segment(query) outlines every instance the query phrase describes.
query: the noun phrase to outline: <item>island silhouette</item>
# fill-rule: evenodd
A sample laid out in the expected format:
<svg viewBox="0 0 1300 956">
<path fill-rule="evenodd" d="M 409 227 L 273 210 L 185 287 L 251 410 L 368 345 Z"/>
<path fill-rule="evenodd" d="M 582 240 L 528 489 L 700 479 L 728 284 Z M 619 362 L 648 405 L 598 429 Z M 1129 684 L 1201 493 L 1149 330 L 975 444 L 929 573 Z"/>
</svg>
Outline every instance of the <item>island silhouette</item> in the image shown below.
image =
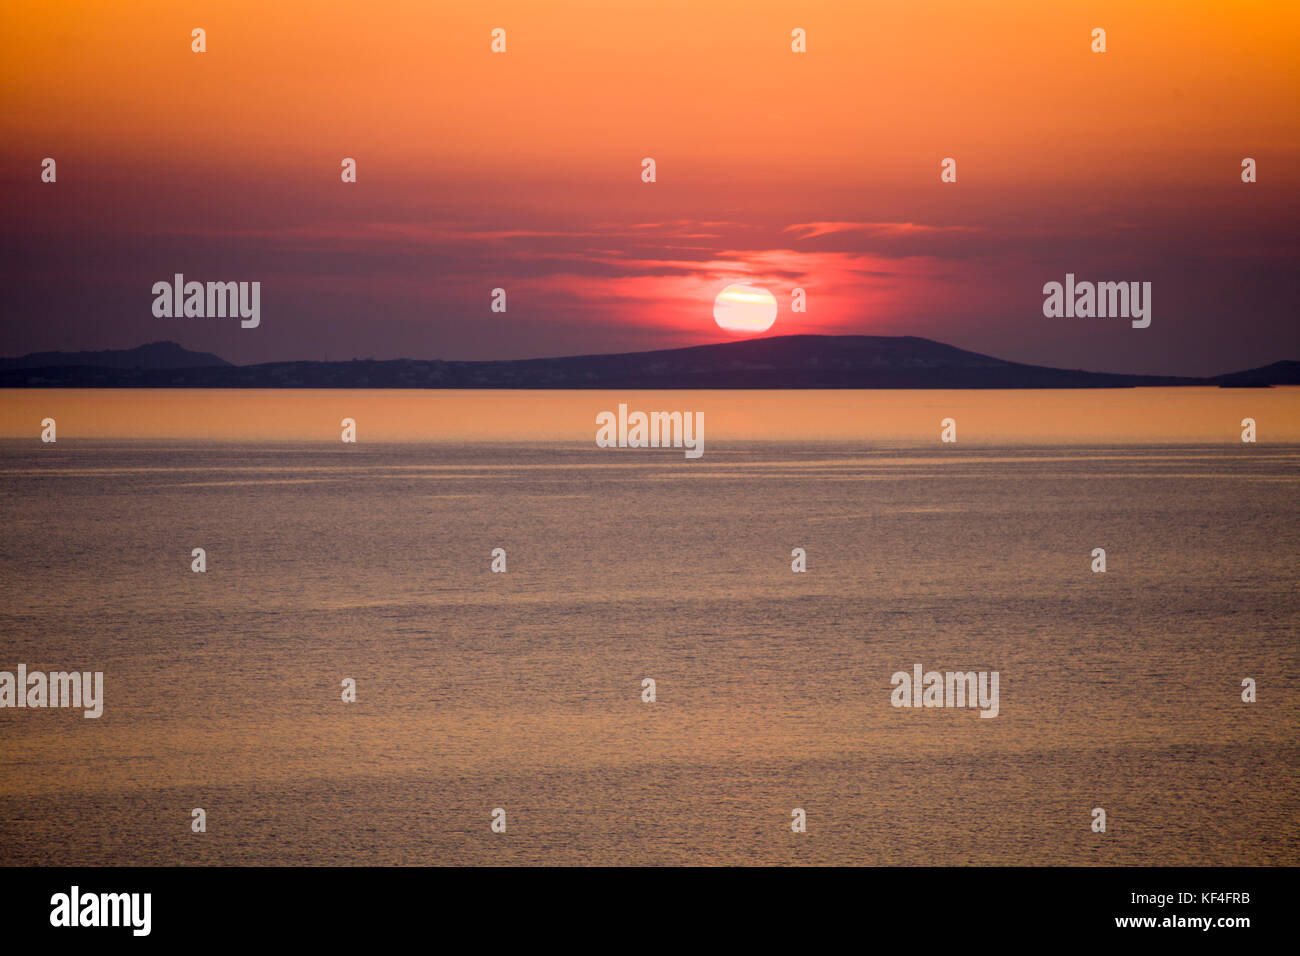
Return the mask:
<svg viewBox="0 0 1300 956">
<path fill-rule="evenodd" d="M 558 389 L 987 389 L 1179 386 L 1262 387 L 1300 384 L 1300 361 L 1280 361 L 1266 366 L 1209 377 L 1137 375 L 1045 367 L 1003 360 L 920 337 L 791 335 L 662 350 L 535 359 L 474 361 L 397 359 L 393 360 L 295 361 L 234 365 L 213 354 L 190 351 L 173 342 L 157 342 L 132 349 L 88 352 L 45 352 L 0 360 L 0 387 L 359 388 Z"/>
</svg>

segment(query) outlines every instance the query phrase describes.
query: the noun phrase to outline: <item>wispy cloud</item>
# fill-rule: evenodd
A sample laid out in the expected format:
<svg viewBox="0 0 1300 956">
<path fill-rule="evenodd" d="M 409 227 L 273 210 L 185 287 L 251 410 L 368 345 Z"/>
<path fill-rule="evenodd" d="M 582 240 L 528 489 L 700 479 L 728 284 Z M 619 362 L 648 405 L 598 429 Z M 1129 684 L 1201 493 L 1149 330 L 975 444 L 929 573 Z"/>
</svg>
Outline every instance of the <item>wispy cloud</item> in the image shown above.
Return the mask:
<svg viewBox="0 0 1300 956">
<path fill-rule="evenodd" d="M 783 232 L 794 233 L 797 240 L 803 240 L 820 236 L 848 232 L 860 233 L 879 238 L 954 235 L 981 232 L 980 228 L 965 226 L 936 226 L 907 222 L 821 221 L 788 225 Z"/>
</svg>

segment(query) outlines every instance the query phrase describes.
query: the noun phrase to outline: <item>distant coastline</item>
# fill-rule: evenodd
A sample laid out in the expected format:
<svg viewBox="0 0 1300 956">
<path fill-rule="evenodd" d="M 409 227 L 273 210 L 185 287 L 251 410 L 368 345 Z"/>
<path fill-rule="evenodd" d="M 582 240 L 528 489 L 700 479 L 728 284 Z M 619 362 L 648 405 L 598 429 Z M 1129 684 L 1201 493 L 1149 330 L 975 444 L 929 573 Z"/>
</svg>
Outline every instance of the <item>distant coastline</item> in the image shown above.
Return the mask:
<svg viewBox="0 0 1300 956">
<path fill-rule="evenodd" d="M 1281 361 L 1263 367 L 1208 377 L 1137 375 L 1062 369 L 1006 361 L 919 337 L 789 335 L 658 351 L 518 360 L 480 361 L 407 360 L 296 361 L 237 366 L 209 353 L 192 352 L 168 341 L 128 350 L 72 353 L 50 352 L 0 360 L 0 388 L 185 388 L 650 389 L 975 389 L 1164 387 L 1181 386 L 1253 388 L 1300 384 L 1300 361 Z"/>
</svg>

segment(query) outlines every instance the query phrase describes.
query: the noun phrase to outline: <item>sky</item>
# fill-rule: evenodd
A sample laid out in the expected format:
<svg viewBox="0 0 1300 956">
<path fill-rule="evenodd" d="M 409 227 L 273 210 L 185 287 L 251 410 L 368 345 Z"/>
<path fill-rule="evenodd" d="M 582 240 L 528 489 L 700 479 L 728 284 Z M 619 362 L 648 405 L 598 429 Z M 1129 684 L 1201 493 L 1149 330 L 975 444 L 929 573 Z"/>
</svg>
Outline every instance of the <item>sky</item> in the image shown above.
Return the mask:
<svg viewBox="0 0 1300 956">
<path fill-rule="evenodd" d="M 768 2 L 757 0 L 474 2 L 46 2 L 7 0 L 0 16 L 0 354 L 129 347 L 166 338 L 238 362 L 366 358 L 497 359 L 641 350 L 735 340 L 714 321 L 714 297 L 733 282 L 760 287 L 776 297 L 777 319 L 764 333 L 919 335 L 1020 362 L 1105 371 L 1208 375 L 1300 357 L 1300 5 L 1291 0 Z M 179 273 L 188 280 L 261 282 L 261 324 L 249 330 L 230 318 L 155 317 L 152 286 Z M 1045 317 L 1043 285 L 1076 280 L 1151 282 L 1151 325 L 1138 330 L 1122 319 Z M 340 180 L 342 158 L 356 159 L 356 183 Z M 1256 160 L 1257 182 L 1242 183 L 1242 158 Z M 956 159 L 956 182 L 940 181 L 942 159 Z M 807 53 L 792 52 L 792 29 L 805 30 Z M 56 159 L 56 182 L 41 181 L 44 158 Z M 492 312 L 493 289 L 506 289 L 506 312 Z M 505 53 L 492 52 L 492 29 L 505 29 Z M 206 52 L 191 50 L 193 28 L 205 29 Z M 1096 27 L 1106 30 L 1106 53 L 1091 51 Z M 644 158 L 654 158 L 656 181 L 642 181 Z M 805 290 L 806 312 L 792 309 L 794 289 Z"/>
</svg>

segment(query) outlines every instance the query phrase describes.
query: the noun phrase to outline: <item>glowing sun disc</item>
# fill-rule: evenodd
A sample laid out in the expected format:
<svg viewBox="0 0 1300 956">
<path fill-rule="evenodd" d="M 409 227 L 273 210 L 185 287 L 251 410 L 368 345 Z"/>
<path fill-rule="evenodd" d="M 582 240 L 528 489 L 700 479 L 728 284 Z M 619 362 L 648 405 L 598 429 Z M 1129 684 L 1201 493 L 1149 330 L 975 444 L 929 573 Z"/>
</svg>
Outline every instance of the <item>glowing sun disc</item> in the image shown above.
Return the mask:
<svg viewBox="0 0 1300 956">
<path fill-rule="evenodd" d="M 777 313 L 777 302 L 771 293 L 759 287 L 740 284 L 732 284 L 723 289 L 716 298 L 713 311 L 716 323 L 720 328 L 730 332 L 753 333 L 765 331 L 773 326 Z"/>
</svg>

